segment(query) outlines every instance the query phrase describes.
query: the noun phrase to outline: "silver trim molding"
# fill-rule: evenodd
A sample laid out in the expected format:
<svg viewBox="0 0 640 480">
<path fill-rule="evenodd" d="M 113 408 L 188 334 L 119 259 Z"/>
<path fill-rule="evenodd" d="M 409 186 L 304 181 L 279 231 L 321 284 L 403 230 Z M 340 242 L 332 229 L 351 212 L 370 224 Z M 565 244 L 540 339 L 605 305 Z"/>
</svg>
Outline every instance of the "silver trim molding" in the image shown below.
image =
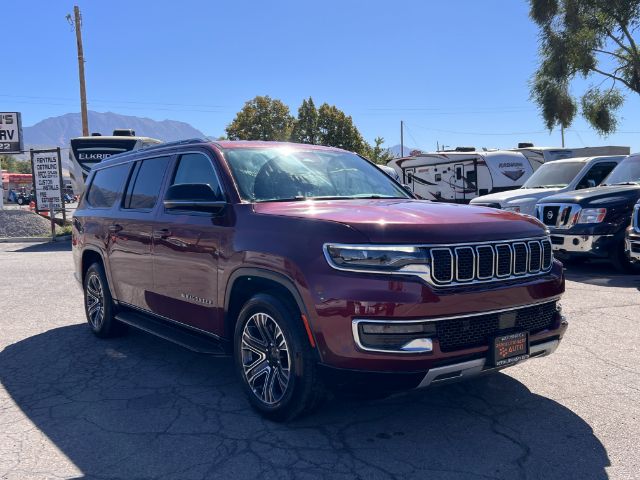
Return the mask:
<svg viewBox="0 0 640 480">
<path fill-rule="evenodd" d="M 538 358 L 549 355 L 555 351 L 559 344 L 559 340 L 552 340 L 552 341 L 529 347 L 530 357 L 510 364 L 506 366 L 485 368 L 487 360 L 483 358 L 435 368 L 429 370 L 417 388 L 424 388 L 430 385 L 438 383 L 444 383 L 448 381 L 454 381 L 479 375 L 486 372 L 495 371 L 510 367 L 521 363 L 531 358 Z M 439 380 L 438 377 L 444 377 Z"/>
</svg>

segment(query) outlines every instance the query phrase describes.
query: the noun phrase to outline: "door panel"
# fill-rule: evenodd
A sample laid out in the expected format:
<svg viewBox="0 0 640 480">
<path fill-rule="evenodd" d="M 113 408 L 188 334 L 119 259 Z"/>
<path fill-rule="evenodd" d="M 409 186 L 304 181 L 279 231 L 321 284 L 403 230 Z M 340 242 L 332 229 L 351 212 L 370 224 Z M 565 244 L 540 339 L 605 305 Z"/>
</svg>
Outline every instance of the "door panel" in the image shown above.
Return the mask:
<svg viewBox="0 0 640 480">
<path fill-rule="evenodd" d="M 220 238 L 226 227 L 220 225 L 214 215 L 202 212 L 167 210 L 162 205 L 157 216 L 158 225 L 154 233 L 153 257 L 154 261 L 154 291 L 148 296 L 151 312 L 205 331 L 219 335 L 223 335 L 223 316 L 221 303 L 217 297 L 218 277 L 218 262 Z M 223 199 L 219 181 L 214 169 L 211 157 L 202 153 L 194 153 L 181 154 L 176 160 L 171 179 L 168 185 L 179 184 L 204 183 L 209 184 L 216 195 Z"/>
<path fill-rule="evenodd" d="M 153 287 L 152 233 L 155 225 L 154 213 L 157 202 L 158 193 L 161 189 L 165 173 L 171 157 L 165 156 L 137 161 L 130 175 L 118 214 L 107 227 L 110 231 L 109 256 L 117 300 L 144 309 L 149 309 L 147 295 Z"/>
</svg>

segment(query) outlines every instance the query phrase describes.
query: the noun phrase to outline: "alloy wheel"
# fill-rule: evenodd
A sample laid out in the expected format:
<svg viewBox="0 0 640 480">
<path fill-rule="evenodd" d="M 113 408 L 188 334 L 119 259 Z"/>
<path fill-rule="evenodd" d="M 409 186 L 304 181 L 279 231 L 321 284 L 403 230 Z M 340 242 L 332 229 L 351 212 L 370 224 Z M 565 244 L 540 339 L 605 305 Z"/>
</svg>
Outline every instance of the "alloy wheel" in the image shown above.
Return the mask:
<svg viewBox="0 0 640 480">
<path fill-rule="evenodd" d="M 102 284 L 99 276 L 95 273 L 91 273 L 87 281 L 86 296 L 86 306 L 88 319 L 91 325 L 95 330 L 99 330 L 104 322 L 104 294 Z"/>
<path fill-rule="evenodd" d="M 268 405 L 272 405 L 280 401 L 285 395 L 290 379 L 290 355 L 288 345 L 282 330 L 273 317 L 266 313 L 260 312 L 252 315 L 245 324 L 242 334 L 241 347 L 243 374 L 249 386 L 258 399 Z"/>
</svg>

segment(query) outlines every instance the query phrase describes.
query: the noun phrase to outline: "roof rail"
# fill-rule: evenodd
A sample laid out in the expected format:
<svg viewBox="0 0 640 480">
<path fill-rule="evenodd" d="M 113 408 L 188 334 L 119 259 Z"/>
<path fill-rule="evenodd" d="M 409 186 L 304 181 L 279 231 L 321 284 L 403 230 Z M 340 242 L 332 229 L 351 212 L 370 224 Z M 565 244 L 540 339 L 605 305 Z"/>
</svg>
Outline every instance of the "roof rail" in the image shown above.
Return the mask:
<svg viewBox="0 0 640 480">
<path fill-rule="evenodd" d="M 207 141 L 201 138 L 190 138 L 192 139 L 187 139 L 170 142 L 163 143 L 151 145 L 135 151 L 145 150 L 146 151 L 156 149 L 167 148 L 176 146 L 192 144 L 201 143 L 206 143 Z"/>
</svg>

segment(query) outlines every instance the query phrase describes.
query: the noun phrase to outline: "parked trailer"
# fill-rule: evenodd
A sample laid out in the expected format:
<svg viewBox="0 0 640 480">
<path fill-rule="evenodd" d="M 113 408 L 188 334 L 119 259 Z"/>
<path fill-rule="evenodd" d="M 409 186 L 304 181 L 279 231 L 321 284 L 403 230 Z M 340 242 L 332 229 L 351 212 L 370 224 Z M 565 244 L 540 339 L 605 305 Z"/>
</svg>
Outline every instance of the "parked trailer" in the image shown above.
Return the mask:
<svg viewBox="0 0 640 480">
<path fill-rule="evenodd" d="M 539 163 L 549 162 L 550 161 L 571 158 L 593 157 L 602 156 L 628 156 L 631 152 L 629 146 L 599 146 L 593 147 L 571 148 L 541 147 L 530 146 L 513 149 L 513 151 L 520 152 L 532 161 Z"/>
<path fill-rule="evenodd" d="M 134 131 L 129 129 L 119 129 L 114 131 L 112 136 L 103 136 L 99 134 L 71 139 L 70 144 L 69 158 L 70 164 L 69 173 L 73 190 L 76 195 L 82 194 L 84 190 L 84 183 L 92 167 L 111 156 L 116 154 L 138 149 L 161 143 L 161 140 L 147 137 L 136 136 Z"/>
<path fill-rule="evenodd" d="M 388 164 L 397 171 L 402 181 L 406 185 L 418 196 L 425 199 L 448 202 L 465 203 L 478 196 L 520 187 L 542 163 L 531 161 L 520 152 L 498 150 L 494 151 L 448 152 L 422 153 L 414 156 L 391 160 Z"/>
</svg>

